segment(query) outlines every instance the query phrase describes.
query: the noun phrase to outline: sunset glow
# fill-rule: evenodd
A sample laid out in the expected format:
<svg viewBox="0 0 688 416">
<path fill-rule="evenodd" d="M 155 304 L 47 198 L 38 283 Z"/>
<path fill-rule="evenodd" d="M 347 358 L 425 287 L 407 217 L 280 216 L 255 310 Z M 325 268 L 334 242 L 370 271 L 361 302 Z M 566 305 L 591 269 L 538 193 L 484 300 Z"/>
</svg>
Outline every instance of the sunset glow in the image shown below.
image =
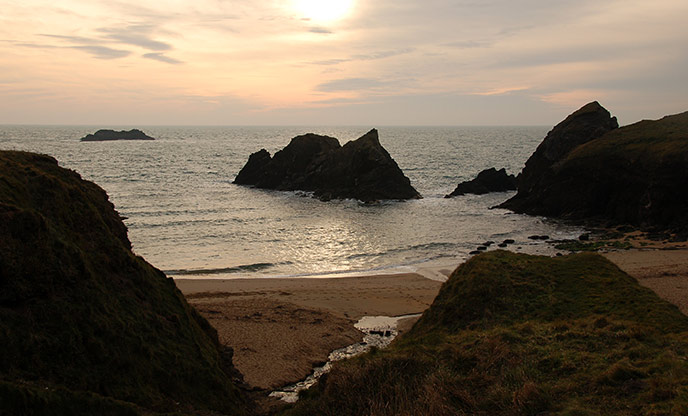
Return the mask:
<svg viewBox="0 0 688 416">
<path fill-rule="evenodd" d="M 439 1 L 429 3 L 409 1 L 299 0 L 230 3 L 211 0 L 160 3 L 149 0 L 107 2 L 103 0 L 67 0 L 57 3 L 34 0 L 0 2 L 0 123 L 88 123 L 115 122 L 161 124 L 308 124 L 314 121 L 329 124 L 549 124 L 593 98 L 614 109 L 622 123 L 679 112 L 688 108 L 688 49 L 684 47 L 688 34 L 688 1 L 660 0 L 650 3 L 632 0 L 559 2 L 515 4 L 505 0 L 486 3 Z"/>
<path fill-rule="evenodd" d="M 353 7 L 354 0 L 294 0 L 294 6 L 296 10 L 302 17 L 316 21 L 330 21 L 340 19 L 347 16 Z"/>
</svg>

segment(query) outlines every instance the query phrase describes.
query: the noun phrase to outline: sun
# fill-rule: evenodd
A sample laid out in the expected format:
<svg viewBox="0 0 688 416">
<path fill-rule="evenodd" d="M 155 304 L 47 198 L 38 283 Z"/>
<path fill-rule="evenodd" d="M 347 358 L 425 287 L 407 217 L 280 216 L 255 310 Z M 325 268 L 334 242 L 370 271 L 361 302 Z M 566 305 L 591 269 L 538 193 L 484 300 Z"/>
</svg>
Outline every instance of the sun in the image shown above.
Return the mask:
<svg viewBox="0 0 688 416">
<path fill-rule="evenodd" d="M 293 0 L 294 7 L 300 17 L 310 19 L 316 21 L 332 21 L 341 19 L 347 16 L 350 12 L 353 6 L 354 0 Z"/>
</svg>

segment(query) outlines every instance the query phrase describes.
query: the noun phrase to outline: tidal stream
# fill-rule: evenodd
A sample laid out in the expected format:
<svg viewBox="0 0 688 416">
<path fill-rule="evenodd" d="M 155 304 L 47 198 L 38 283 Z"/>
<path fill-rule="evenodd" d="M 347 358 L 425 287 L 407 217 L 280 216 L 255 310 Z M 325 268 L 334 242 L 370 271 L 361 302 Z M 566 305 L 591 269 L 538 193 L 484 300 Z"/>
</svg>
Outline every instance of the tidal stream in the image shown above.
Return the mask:
<svg viewBox="0 0 688 416">
<path fill-rule="evenodd" d="M 290 385 L 278 390 L 273 391 L 270 395 L 286 402 L 293 403 L 297 401 L 299 392 L 307 389 L 313 386 L 321 376 L 329 372 L 332 367 L 332 363 L 359 355 L 369 351 L 372 347 L 381 348 L 387 347 L 399 333 L 397 328 L 398 324 L 402 319 L 419 317 L 422 314 L 413 314 L 393 317 L 385 316 L 364 316 L 354 325 L 357 329 L 364 333 L 363 341 L 334 351 L 329 354 L 328 361 L 322 366 L 314 368 L 313 373 L 303 380 L 295 384 Z"/>
</svg>

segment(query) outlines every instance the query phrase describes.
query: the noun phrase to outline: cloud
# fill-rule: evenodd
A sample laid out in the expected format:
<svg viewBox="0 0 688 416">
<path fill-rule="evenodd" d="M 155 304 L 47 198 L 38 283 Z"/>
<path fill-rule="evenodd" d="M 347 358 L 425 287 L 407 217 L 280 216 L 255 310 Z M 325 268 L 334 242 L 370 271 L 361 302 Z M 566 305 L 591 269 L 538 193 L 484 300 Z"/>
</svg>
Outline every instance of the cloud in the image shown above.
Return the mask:
<svg viewBox="0 0 688 416">
<path fill-rule="evenodd" d="M 541 95 L 540 99 L 545 102 L 567 107 L 574 107 L 581 104 L 595 100 L 603 100 L 613 95 L 613 92 L 603 89 L 594 90 L 592 89 L 578 89 L 580 90 L 575 90 L 555 92 Z"/>
<path fill-rule="evenodd" d="M 183 62 L 164 55 L 162 51 L 169 51 L 174 48 L 168 43 L 153 39 L 152 33 L 156 31 L 156 26 L 148 24 L 139 24 L 120 27 L 106 27 L 95 29 L 96 35 L 92 37 L 51 34 L 41 34 L 42 37 L 56 39 L 71 44 L 66 46 L 58 45 L 30 44 L 22 44 L 22 46 L 38 48 L 69 48 L 84 51 L 99 59 L 117 59 L 129 56 L 132 52 L 125 49 L 112 47 L 109 45 L 118 45 L 135 46 L 155 52 L 142 55 L 146 58 L 172 64 L 178 64 Z"/>
<path fill-rule="evenodd" d="M 317 91 L 326 92 L 348 91 L 367 90 L 380 88 L 386 85 L 386 83 L 379 80 L 368 78 L 345 78 L 347 79 L 342 79 L 330 81 L 320 84 L 315 88 Z"/>
<path fill-rule="evenodd" d="M 53 34 L 40 34 L 40 36 L 62 40 L 72 43 L 86 45 L 91 45 L 101 43 L 103 42 L 96 39 L 78 36 L 59 35 Z"/>
<path fill-rule="evenodd" d="M 318 65 L 326 66 L 335 65 L 351 61 L 350 59 L 326 59 L 328 60 L 312 61 L 307 64 Z"/>
<path fill-rule="evenodd" d="M 358 60 L 366 60 L 364 61 L 376 60 L 407 54 L 412 52 L 416 49 L 412 47 L 407 47 L 405 48 L 375 52 L 370 54 L 362 54 L 354 55 L 351 59 Z"/>
<path fill-rule="evenodd" d="M 517 87 L 505 87 L 492 89 L 487 91 L 477 92 L 471 93 L 470 95 L 488 96 L 509 94 L 513 92 L 524 91 L 529 89 L 529 87 L 523 86 Z"/>
<path fill-rule="evenodd" d="M 416 48 L 401 48 L 403 49 L 390 50 L 373 52 L 369 54 L 359 54 L 353 55 L 347 58 L 337 58 L 313 61 L 307 62 L 307 64 L 313 65 L 328 66 L 355 61 L 373 61 L 406 54 L 414 52 Z"/>
<path fill-rule="evenodd" d="M 464 41 L 460 41 L 445 43 L 444 46 L 461 49 L 483 48 L 492 45 L 493 43 L 492 41 L 484 40 L 466 40 Z"/>
<path fill-rule="evenodd" d="M 156 52 L 154 53 L 147 53 L 142 56 L 145 58 L 155 60 L 166 63 L 171 64 L 182 64 L 183 62 L 179 60 L 166 56 L 165 55 L 161 53 Z"/>
<path fill-rule="evenodd" d="M 130 55 L 131 53 L 130 51 L 115 49 L 103 46 L 93 45 L 82 45 L 80 46 L 70 46 L 69 48 L 80 50 L 87 52 L 97 58 L 102 59 L 114 59 L 123 58 Z"/>
<path fill-rule="evenodd" d="M 154 27 L 149 25 L 132 25 L 120 28 L 101 28 L 97 31 L 106 34 L 104 39 L 119 43 L 142 47 L 142 48 L 154 51 L 166 51 L 173 48 L 170 44 L 152 39 L 150 34 L 154 29 Z"/>
<path fill-rule="evenodd" d="M 99 45 L 97 41 L 93 39 L 75 36 L 66 36 L 60 35 L 42 34 L 43 37 L 53 38 L 67 41 L 71 43 L 79 43 L 76 45 L 69 45 L 65 46 L 61 45 L 56 45 L 37 43 L 14 43 L 16 46 L 40 49 L 58 49 L 62 48 L 80 50 L 86 52 L 99 59 L 114 59 L 123 58 L 130 55 L 131 51 L 113 48 L 107 46 Z"/>
<path fill-rule="evenodd" d="M 309 32 L 319 34 L 332 34 L 333 32 L 329 29 L 322 27 L 311 27 L 309 30 Z"/>
</svg>

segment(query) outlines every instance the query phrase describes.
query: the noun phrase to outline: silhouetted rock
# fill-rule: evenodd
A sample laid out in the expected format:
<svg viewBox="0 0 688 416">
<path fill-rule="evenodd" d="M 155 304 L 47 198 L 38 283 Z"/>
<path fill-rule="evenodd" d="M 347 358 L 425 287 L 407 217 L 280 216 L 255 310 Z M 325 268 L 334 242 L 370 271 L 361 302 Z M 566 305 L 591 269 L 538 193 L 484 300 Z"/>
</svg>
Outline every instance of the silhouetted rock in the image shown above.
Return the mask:
<svg viewBox="0 0 688 416">
<path fill-rule="evenodd" d="M 594 221 L 603 225 L 629 224 L 636 227 L 681 233 L 688 229 L 688 193 L 684 191 L 688 182 L 688 112 L 670 116 L 654 121 L 643 121 L 616 129 L 616 120 L 595 102 L 574 113 L 552 130 L 528 161 L 520 178 L 517 195 L 500 206 L 517 212 L 578 220 Z"/>
<path fill-rule="evenodd" d="M 385 199 L 407 199 L 420 198 L 419 193 L 411 186 L 409 181 L 389 154 L 380 144 L 377 130 L 373 129 L 362 137 L 341 146 L 336 138 L 312 134 L 308 134 L 296 137 L 283 149 L 277 152 L 272 158 L 264 149 L 251 155 L 247 163 L 238 174 L 233 183 L 261 188 L 289 191 L 299 190 L 313 192 L 315 196 L 323 200 L 352 198 L 367 202 Z"/>
<path fill-rule="evenodd" d="M 538 210 L 537 206 L 542 198 L 541 192 L 545 183 L 549 182 L 554 174 L 553 165 L 564 158 L 571 150 L 585 143 L 598 138 L 610 131 L 618 128 L 618 121 L 596 101 L 584 106 L 570 115 L 550 131 L 527 162 L 518 180 L 518 193 L 500 206 L 517 212 L 528 213 L 533 210 Z"/>
<path fill-rule="evenodd" d="M 234 183 L 245 184 L 251 183 L 252 184 L 258 184 L 268 176 L 266 169 L 272 159 L 268 151 L 262 148 L 261 150 L 250 155 L 249 159 L 236 178 Z"/>
<path fill-rule="evenodd" d="M 102 189 L 93 183 L 84 180 L 75 172 L 59 167 L 55 159 L 34 153 L 2 151 L 0 155 L 0 346 L 0 414 L 139 414 L 130 403 L 152 411 L 140 413 L 176 412 L 206 414 L 208 410 L 246 414 L 246 399 L 234 380 L 236 373 L 231 362 L 232 351 L 220 347 L 216 331 L 187 302 L 172 280 L 132 252 L 125 225 Z"/>
<path fill-rule="evenodd" d="M 140 130 L 134 129 L 127 131 L 117 131 L 105 129 L 102 129 L 93 134 L 89 134 L 79 140 L 82 141 L 105 141 L 128 140 L 155 140 L 154 138 L 147 135 Z"/>
<path fill-rule="evenodd" d="M 503 168 L 498 171 L 494 168 L 490 168 L 482 171 L 472 180 L 460 183 L 453 192 L 444 197 L 447 198 L 468 194 L 475 194 L 479 195 L 494 192 L 503 192 L 517 189 L 517 180 L 515 176 L 507 174 L 505 169 Z"/>
</svg>

